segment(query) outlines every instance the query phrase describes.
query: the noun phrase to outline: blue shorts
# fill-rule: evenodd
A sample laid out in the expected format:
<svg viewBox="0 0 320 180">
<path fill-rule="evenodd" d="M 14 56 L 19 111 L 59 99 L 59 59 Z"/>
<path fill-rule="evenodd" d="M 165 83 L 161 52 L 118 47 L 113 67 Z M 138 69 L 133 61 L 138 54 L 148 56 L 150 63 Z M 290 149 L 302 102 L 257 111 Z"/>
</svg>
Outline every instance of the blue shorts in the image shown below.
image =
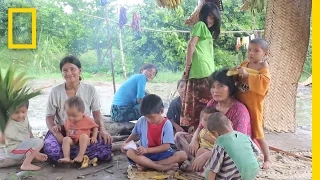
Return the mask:
<svg viewBox="0 0 320 180">
<path fill-rule="evenodd" d="M 169 158 L 170 157 L 175 153 L 171 150 L 169 150 L 164 152 L 158 153 L 153 153 L 145 154 L 144 156 L 153 161 L 158 161 Z M 130 164 L 137 164 L 129 158 L 128 159 Z"/>
</svg>

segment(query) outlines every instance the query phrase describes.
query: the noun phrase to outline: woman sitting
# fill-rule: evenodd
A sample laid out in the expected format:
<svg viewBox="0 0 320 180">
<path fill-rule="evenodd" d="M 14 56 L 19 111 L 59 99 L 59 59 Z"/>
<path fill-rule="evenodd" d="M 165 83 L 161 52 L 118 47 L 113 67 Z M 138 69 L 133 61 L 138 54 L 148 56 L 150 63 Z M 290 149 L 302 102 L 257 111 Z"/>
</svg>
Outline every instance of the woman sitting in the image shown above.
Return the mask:
<svg viewBox="0 0 320 180">
<path fill-rule="evenodd" d="M 94 121 L 99 127 L 99 129 L 98 142 L 94 144 L 88 145 L 87 149 L 85 154 L 91 159 L 96 157 L 100 160 L 106 161 L 111 159 L 111 147 L 112 139 L 110 135 L 105 129 L 100 109 L 101 107 L 98 94 L 94 86 L 82 82 L 80 77 L 81 71 L 81 64 L 78 58 L 73 56 L 65 56 L 60 63 L 60 69 L 65 80 L 65 83 L 58 85 L 51 90 L 48 101 L 47 108 L 46 124 L 49 130 L 44 140 L 44 145 L 43 149 L 45 154 L 47 154 L 49 159 L 56 162 L 63 157 L 62 148 L 62 143 L 65 136 L 65 130 L 63 129 L 59 132 L 54 131 L 54 125 L 63 125 L 67 116 L 64 105 L 67 99 L 76 95 L 83 99 L 85 106 L 84 114 L 88 116 L 92 113 Z M 72 146 L 70 150 L 70 158 L 74 159 L 79 152 L 79 146 Z"/>
<path fill-rule="evenodd" d="M 228 69 L 222 69 L 224 70 L 215 71 L 209 78 L 210 91 L 213 99 L 208 102 L 207 105 L 224 114 L 230 119 L 233 125 L 234 130 L 242 133 L 247 135 L 251 137 L 251 129 L 250 118 L 249 113 L 245 105 L 235 99 L 234 95 L 236 91 L 235 82 L 233 78 L 226 75 Z M 196 153 L 199 148 L 199 141 L 198 136 L 200 131 L 203 127 L 201 122 L 193 135 L 186 132 L 178 132 L 175 136 L 175 142 L 178 149 L 186 151 L 188 154 L 189 159 L 193 159 L 195 157 Z M 202 170 L 203 166 L 209 158 L 212 152 L 208 152 L 204 153 L 195 159 L 193 163 L 193 170 L 198 171 Z"/>
</svg>

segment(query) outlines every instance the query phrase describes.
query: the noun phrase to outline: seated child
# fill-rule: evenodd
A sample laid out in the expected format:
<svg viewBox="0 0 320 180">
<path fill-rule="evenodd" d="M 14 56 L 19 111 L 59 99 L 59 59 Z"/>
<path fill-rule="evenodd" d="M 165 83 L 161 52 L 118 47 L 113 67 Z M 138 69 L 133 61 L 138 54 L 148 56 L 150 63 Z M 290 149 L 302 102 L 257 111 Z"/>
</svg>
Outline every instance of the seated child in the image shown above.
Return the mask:
<svg viewBox="0 0 320 180">
<path fill-rule="evenodd" d="M 70 98 L 65 102 L 65 108 L 67 116 L 64 126 L 66 132 L 66 136 L 63 140 L 62 147 L 64 157 L 59 160 L 60 163 L 82 162 L 88 145 L 92 144 L 97 142 L 98 129 L 98 125 L 94 121 L 94 120 L 84 114 L 85 106 L 83 101 L 79 96 L 74 96 Z M 77 156 L 71 161 L 70 156 L 70 147 L 75 145 L 79 145 L 79 151 Z M 57 131 L 61 131 L 61 127 L 55 125 L 54 130 Z M 91 131 L 92 131 L 91 141 L 90 139 Z"/>
<path fill-rule="evenodd" d="M 125 142 L 125 143 L 122 147 L 122 152 L 124 152 L 124 145 L 132 140 L 138 140 L 139 136 L 141 145 L 136 150 L 132 149 L 127 150 L 126 154 L 130 162 L 136 164 L 139 170 L 144 170 L 148 168 L 153 169 L 159 171 L 163 171 L 174 170 L 179 168 L 179 163 L 184 162 L 187 158 L 186 152 L 182 151 L 173 152 L 170 147 L 170 144 L 174 144 L 174 139 L 173 128 L 171 123 L 168 119 L 163 117 L 162 115 L 164 107 L 163 103 L 160 97 L 153 94 L 149 94 L 143 98 L 142 103 L 141 101 L 140 111 L 143 116 L 139 118 L 131 134 Z"/>
<path fill-rule="evenodd" d="M 180 79 L 182 80 L 179 80 L 177 85 L 177 89 L 179 96 L 172 100 L 169 106 L 167 114 L 167 117 L 171 122 L 174 128 L 175 132 L 183 132 L 184 130 L 180 125 L 181 110 L 182 104 L 182 99 L 184 95 L 184 91 L 185 87 L 186 84 L 184 80 Z"/>
<path fill-rule="evenodd" d="M 199 149 L 197 150 L 196 157 L 198 157 L 202 154 L 206 152 L 211 151 L 216 140 L 216 133 L 211 133 L 208 129 L 208 120 L 209 116 L 215 112 L 217 111 L 214 108 L 210 107 L 206 107 L 201 111 L 200 115 L 201 123 L 203 127 L 199 133 Z"/>
<path fill-rule="evenodd" d="M 233 130 L 231 121 L 223 114 L 219 112 L 217 112 L 209 116 L 208 125 L 208 130 L 213 133 L 217 133 L 218 136 L 216 140 L 216 143 L 213 148 L 212 155 L 205 166 L 205 171 L 203 175 L 209 180 L 222 179 L 233 179 L 254 180 L 260 169 L 257 157 L 259 154 L 259 150 L 256 146 L 251 140 L 249 136 Z"/>
<path fill-rule="evenodd" d="M 29 102 L 27 101 L 19 107 L 16 110 L 11 116 L 8 122 L 4 132 L 0 132 L 0 138 L 1 144 L 5 144 L 4 148 L 6 152 L 5 155 L 5 159 L 9 160 L 10 159 L 17 160 L 16 163 L 19 160 L 23 161 L 20 167 L 21 170 L 29 171 L 38 170 L 41 168 L 30 163 L 35 159 L 39 161 L 46 161 L 48 156 L 39 152 L 43 146 L 43 140 L 38 138 L 34 138 L 31 129 L 27 116 L 29 104 Z M 0 165 L 0 167 L 4 167 L 12 165 L 16 165 L 11 163 L 12 164 L 4 164 Z M 5 162 L 10 162 L 8 161 L 2 161 Z"/>
</svg>

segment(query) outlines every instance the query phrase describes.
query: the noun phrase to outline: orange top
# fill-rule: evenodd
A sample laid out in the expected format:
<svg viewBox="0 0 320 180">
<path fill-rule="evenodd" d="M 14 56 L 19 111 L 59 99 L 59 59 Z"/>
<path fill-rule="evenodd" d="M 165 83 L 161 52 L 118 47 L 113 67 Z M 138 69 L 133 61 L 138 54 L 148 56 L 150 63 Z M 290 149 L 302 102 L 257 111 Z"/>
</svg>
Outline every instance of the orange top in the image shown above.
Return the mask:
<svg viewBox="0 0 320 180">
<path fill-rule="evenodd" d="M 239 90 L 236 94 L 236 98 L 241 102 L 246 105 L 250 115 L 252 129 L 253 139 L 260 139 L 264 138 L 263 127 L 263 122 L 262 124 L 263 116 L 263 110 L 264 100 L 266 96 L 270 86 L 270 75 L 269 68 L 260 68 L 258 74 L 249 73 L 248 78 L 239 80 L 237 85 Z M 245 61 L 240 65 L 247 68 L 249 61 Z"/>
<path fill-rule="evenodd" d="M 84 116 L 83 119 L 80 120 L 76 122 L 73 122 L 68 119 L 66 121 L 64 127 L 65 125 L 66 135 L 68 136 L 76 142 L 78 142 L 78 140 L 81 134 L 87 134 L 90 138 L 91 129 L 100 127 L 94 122 L 94 120 L 87 116 Z"/>
</svg>

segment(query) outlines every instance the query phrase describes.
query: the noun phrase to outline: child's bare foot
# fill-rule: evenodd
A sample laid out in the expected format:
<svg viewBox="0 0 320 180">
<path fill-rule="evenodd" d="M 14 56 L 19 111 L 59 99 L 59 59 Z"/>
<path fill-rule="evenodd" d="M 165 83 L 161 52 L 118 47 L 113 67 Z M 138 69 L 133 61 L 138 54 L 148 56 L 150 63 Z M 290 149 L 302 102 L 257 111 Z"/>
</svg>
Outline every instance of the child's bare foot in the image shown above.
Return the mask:
<svg viewBox="0 0 320 180">
<path fill-rule="evenodd" d="M 177 163 L 173 163 L 175 164 L 166 165 L 162 165 L 164 166 L 160 169 L 158 170 L 162 171 L 166 171 L 173 170 L 175 171 L 179 169 L 179 164 Z"/>
<path fill-rule="evenodd" d="M 42 153 L 38 153 L 35 157 L 36 160 L 44 162 L 45 161 L 49 158 L 48 157 L 47 155 Z"/>
<path fill-rule="evenodd" d="M 79 155 L 72 160 L 75 162 L 81 163 L 83 160 L 83 156 L 79 156 Z"/>
<path fill-rule="evenodd" d="M 266 162 L 265 160 L 262 166 L 262 169 L 267 169 L 271 168 L 272 164 L 271 162 L 267 160 Z"/>
<path fill-rule="evenodd" d="M 139 171 L 143 171 L 147 170 L 147 168 L 143 166 L 136 164 L 137 170 Z"/>
<path fill-rule="evenodd" d="M 35 171 L 41 169 L 41 167 L 33 165 L 34 164 L 22 164 L 20 168 L 21 170 L 28 171 Z"/>
<path fill-rule="evenodd" d="M 57 161 L 60 163 L 72 163 L 71 159 L 68 157 L 64 157 L 66 158 L 62 158 Z"/>
</svg>

